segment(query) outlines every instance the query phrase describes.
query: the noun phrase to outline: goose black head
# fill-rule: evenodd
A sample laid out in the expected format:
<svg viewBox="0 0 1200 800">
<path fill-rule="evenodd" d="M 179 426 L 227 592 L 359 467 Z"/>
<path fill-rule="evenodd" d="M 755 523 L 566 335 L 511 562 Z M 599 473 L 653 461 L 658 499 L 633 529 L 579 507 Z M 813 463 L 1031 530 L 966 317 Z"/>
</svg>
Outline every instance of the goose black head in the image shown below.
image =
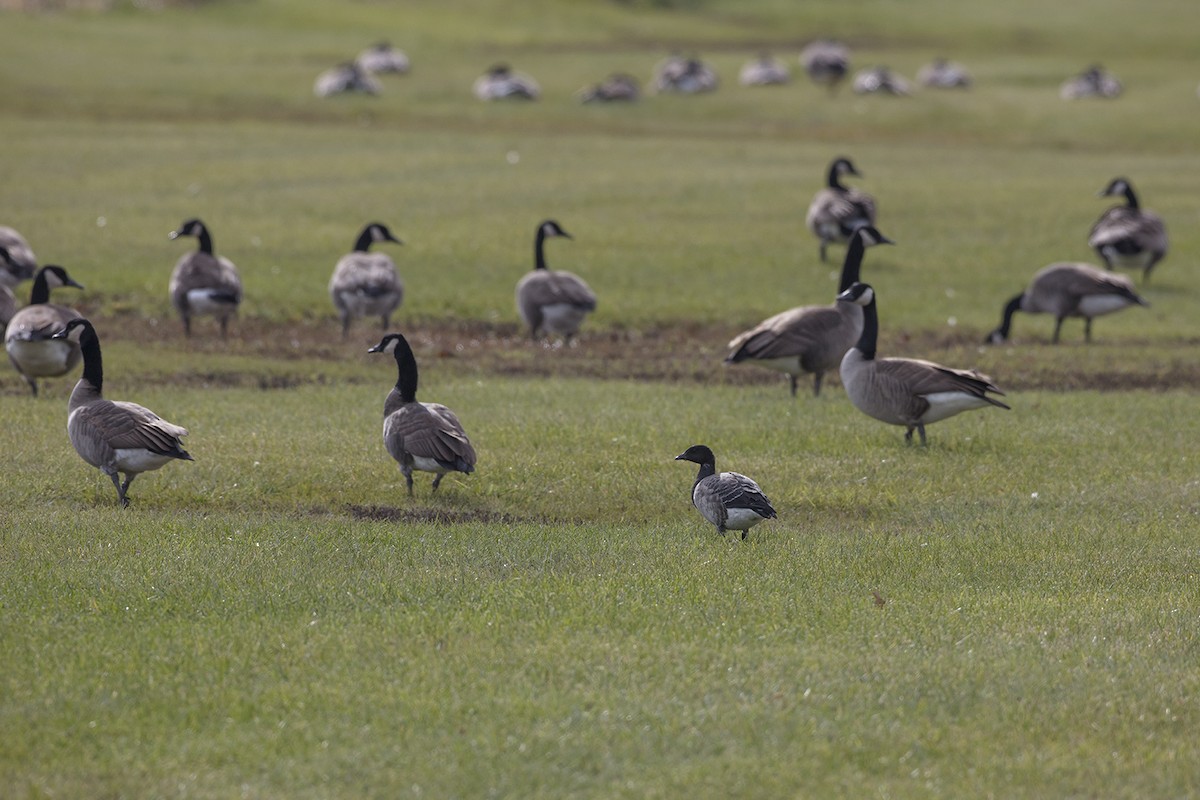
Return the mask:
<svg viewBox="0 0 1200 800">
<path fill-rule="evenodd" d="M 691 446 L 681 454 L 676 456 L 674 460 L 681 460 L 688 461 L 699 464 L 715 464 L 715 457 L 711 449 L 707 445 L 698 444 Z"/>
<path fill-rule="evenodd" d="M 180 225 L 178 229 L 169 233 L 168 239 L 173 240 L 183 236 L 200 236 L 206 232 L 206 227 L 202 221 L 197 218 L 193 218 L 185 221 Z"/>
<path fill-rule="evenodd" d="M 839 157 L 831 163 L 830 170 L 831 176 L 851 175 L 858 177 L 862 177 L 861 173 L 859 172 L 849 158 L 845 157 Z"/>
<path fill-rule="evenodd" d="M 863 307 L 870 305 L 873 301 L 875 296 L 873 288 L 869 285 L 861 282 L 856 282 L 848 289 L 838 295 L 837 300 L 851 302 Z"/>
<path fill-rule="evenodd" d="M 79 343 L 87 336 L 96 337 L 95 331 L 90 321 L 84 318 L 76 318 L 67 322 L 65 327 L 51 336 L 50 339 L 67 339 Z"/>
<path fill-rule="evenodd" d="M 368 353 L 383 353 L 394 354 L 402 342 L 407 347 L 407 342 L 403 335 L 398 333 L 389 333 L 383 337 L 381 341 L 373 347 L 369 348 Z"/>
<path fill-rule="evenodd" d="M 84 287 L 72 279 L 63 267 L 56 265 L 48 265 L 41 268 L 40 273 L 44 275 L 48 287 L 52 288 L 71 287 L 83 289 Z"/>
<path fill-rule="evenodd" d="M 1125 177 L 1116 177 L 1105 188 L 1098 193 L 1098 196 L 1120 196 L 1124 195 L 1132 188 L 1130 182 Z"/>
<path fill-rule="evenodd" d="M 539 224 L 539 233 L 544 237 L 562 237 L 572 239 L 573 237 L 568 233 L 553 219 L 548 219 Z"/>
<path fill-rule="evenodd" d="M 387 226 L 378 222 L 372 222 L 366 227 L 370 233 L 372 241 L 377 242 L 381 242 L 385 241 L 400 244 L 404 243 L 394 236 Z"/>
</svg>

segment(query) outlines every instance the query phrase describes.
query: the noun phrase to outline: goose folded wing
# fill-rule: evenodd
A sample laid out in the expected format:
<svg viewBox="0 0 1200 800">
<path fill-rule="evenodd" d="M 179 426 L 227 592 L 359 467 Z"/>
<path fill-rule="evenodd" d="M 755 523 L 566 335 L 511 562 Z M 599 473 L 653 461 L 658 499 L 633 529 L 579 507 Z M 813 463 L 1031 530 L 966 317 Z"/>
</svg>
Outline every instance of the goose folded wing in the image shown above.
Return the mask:
<svg viewBox="0 0 1200 800">
<path fill-rule="evenodd" d="M 1089 246 L 1098 247 L 1112 244 L 1139 235 L 1144 229 L 1144 218 L 1141 214 L 1126 207 L 1122 206 L 1110 209 L 1103 214 L 1093 227 L 1089 239 Z"/>
<path fill-rule="evenodd" d="M 427 404 L 423 412 L 393 416 L 392 420 L 399 426 L 397 432 L 402 436 L 405 449 L 414 456 L 432 459 L 458 469 L 473 467 L 476 461 L 476 453 L 453 412 L 439 404 Z"/>
<path fill-rule="evenodd" d="M 573 274 L 559 272 L 551 275 L 552 279 L 541 285 L 544 292 L 539 299 L 541 305 L 564 303 L 586 310 L 594 310 L 597 303 L 596 295 L 584 281 Z"/>
<path fill-rule="evenodd" d="M 721 473 L 715 487 L 717 493 L 725 508 L 742 508 L 751 510 L 765 518 L 775 517 L 775 512 L 770 502 L 760 488 L 752 479 L 738 473 L 728 472 Z"/>
<path fill-rule="evenodd" d="M 101 401 L 79 409 L 76 413 L 114 450 L 129 449 L 144 449 L 157 454 L 183 457 L 187 454 L 182 450 L 179 439 L 189 433 L 185 428 L 165 421 L 153 412 L 135 403 L 119 401 Z"/>
<path fill-rule="evenodd" d="M 824 306 L 807 306 L 789 310 L 768 319 L 753 329 L 742 334 L 730 342 L 729 347 L 731 351 L 730 359 L 737 360 L 744 358 L 782 358 L 800 354 L 817 342 L 821 331 L 836 326 L 841 319 L 835 308 Z"/>
</svg>

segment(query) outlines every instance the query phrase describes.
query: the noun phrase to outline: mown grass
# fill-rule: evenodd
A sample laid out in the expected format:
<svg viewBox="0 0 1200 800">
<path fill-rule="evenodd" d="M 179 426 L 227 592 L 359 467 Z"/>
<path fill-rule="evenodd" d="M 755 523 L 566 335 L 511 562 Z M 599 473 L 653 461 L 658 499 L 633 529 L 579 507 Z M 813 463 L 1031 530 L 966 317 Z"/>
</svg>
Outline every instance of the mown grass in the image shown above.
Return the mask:
<svg viewBox="0 0 1200 800">
<path fill-rule="evenodd" d="M 77 298 L 101 330 L 110 397 L 140 401 L 193 431 L 186 445 L 197 458 L 139 478 L 123 511 L 108 480 L 76 458 L 64 433 L 69 378 L 48 381 L 35 401 L 11 371 L 0 372 L 0 444 L 8 475 L 0 494 L 0 797 L 745 797 L 1195 796 L 1198 595 L 1195 340 L 1195 56 L 1183 2 L 1091 3 L 1090 13 L 1023 1 L 986 8 L 943 2 L 568 3 L 414 2 L 401 5 L 262 0 L 143 12 L 0 16 L 3 219 L 89 287 Z M 1009 389 L 1013 410 L 972 413 L 932 426 L 924 450 L 851 408 L 835 384 L 817 401 L 716 366 L 729 334 L 789 305 L 828 301 L 837 265 L 821 265 L 801 218 L 832 156 L 852 155 L 881 206 L 880 227 L 900 244 L 870 252 L 864 274 L 880 291 L 883 349 L 983 368 Z M 423 397 L 456 408 L 480 452 L 479 470 L 410 499 L 379 438 L 381 401 L 396 376 L 391 360 L 362 353 L 377 330 L 364 324 L 342 343 L 324 291 L 330 270 L 365 221 L 385 220 L 407 243 L 390 249 L 409 285 L 396 325 L 418 341 Z M 1173 250 L 1145 291 L 1153 305 L 1097 321 L 1093 347 L 1070 325 L 1063 346 L 1048 347 L 1050 319 L 1018 317 L 1013 347 L 976 346 L 1032 272 L 1049 261 L 1087 259 L 1086 230 L 1107 202 L 1093 196 L 1114 174 L 1127 174 L 1169 224 Z M 967 61 L 979 81 L 973 92 L 895 100 L 828 95 L 802 81 L 774 93 L 733 87 L 736 66 L 765 45 L 790 58 L 805 40 L 824 33 L 849 38 L 862 65 L 883 61 L 909 74 L 936 52 Z M 582 273 L 602 298 L 580 347 L 567 353 L 512 342 L 476 349 L 471 337 L 515 335 L 512 284 L 531 265 L 534 224 L 553 215 L 576 237 L 552 243 L 549 263 Z M 188 216 L 202 216 L 244 275 L 248 297 L 232 342 L 183 341 L 164 295 L 169 268 L 188 245 L 165 236 Z M 694 470 L 671 457 L 701 440 L 716 449 L 720 466 L 757 477 L 781 513 L 743 543 L 721 540 L 687 503 Z M 571 93 L 617 68 L 642 76 L 670 49 L 699 50 L 727 80 L 711 98 L 650 98 L 630 108 L 578 107 Z M 405 47 L 417 66 L 377 98 L 312 99 L 314 74 L 381 37 Z M 467 94 L 474 75 L 501 58 L 539 76 L 547 96 L 532 106 L 480 105 Z M 1118 103 L 1061 103 L 1057 82 L 1101 57 L 1129 86 Z M 630 367 L 641 335 L 681 343 L 667 381 Z M 640 381 L 567 377 L 582 374 L 641 375 Z"/>
</svg>

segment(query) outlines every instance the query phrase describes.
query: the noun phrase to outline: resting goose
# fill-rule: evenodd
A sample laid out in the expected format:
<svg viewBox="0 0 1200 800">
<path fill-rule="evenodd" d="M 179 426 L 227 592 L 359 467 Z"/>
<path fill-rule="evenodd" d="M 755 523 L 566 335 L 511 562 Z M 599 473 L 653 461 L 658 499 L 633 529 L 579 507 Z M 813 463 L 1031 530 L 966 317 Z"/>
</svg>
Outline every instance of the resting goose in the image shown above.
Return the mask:
<svg viewBox="0 0 1200 800">
<path fill-rule="evenodd" d="M 37 262 L 33 252 L 22 235 L 12 227 L 0 226 L 0 249 L 3 253 L 0 257 L 0 285 L 14 288 L 23 281 L 33 278 L 37 269 Z"/>
<path fill-rule="evenodd" d="M 399 74 L 408 73 L 410 66 L 410 60 L 406 54 L 386 41 L 382 41 L 364 50 L 356 57 L 355 62 L 361 69 L 369 73 L 380 74 L 386 73 Z"/>
<path fill-rule="evenodd" d="M 369 252 L 370 246 L 378 242 L 402 243 L 383 223 L 373 222 L 364 227 L 357 238 L 352 252 L 341 257 L 336 265 L 329 284 L 329 293 L 341 320 L 343 337 L 347 336 L 351 321 L 357 317 L 380 316 L 383 330 L 388 328 L 391 314 L 403 303 L 404 286 L 392 259 L 386 254 Z"/>
<path fill-rule="evenodd" d="M 810 79 L 815 83 L 827 86 L 832 93 L 848 73 L 850 68 L 848 48 L 840 42 L 829 40 L 817 40 L 804 47 L 799 56 L 802 65 Z"/>
<path fill-rule="evenodd" d="M 907 96 L 911 94 L 912 88 L 910 82 L 885 66 L 879 66 L 859 72 L 856 76 L 853 83 L 854 92 L 861 94 L 874 93 L 896 96 Z"/>
<path fill-rule="evenodd" d="M 540 95 L 540 87 L 532 77 L 512 70 L 508 64 L 496 64 L 474 81 L 473 92 L 478 99 L 486 101 L 508 99 L 522 99 L 537 100 Z"/>
<path fill-rule="evenodd" d="M 725 363 L 732 364 L 746 362 L 789 374 L 792 397 L 796 396 L 798 376 L 808 373 L 814 375 L 813 394 L 819 396 L 824 372 L 838 369 L 845 352 L 859 340 L 863 325 L 863 308 L 848 300 L 837 300 L 833 305 L 809 306 L 794 308 L 771 317 L 731 341 Z M 894 243 L 871 225 L 856 230 L 850 240 L 838 288 L 839 295 L 860 279 L 861 264 L 866 247 Z"/>
<path fill-rule="evenodd" d="M 996 344 L 1007 340 L 1010 334 L 1013 315 L 1018 311 L 1053 314 L 1056 319 L 1052 342 L 1058 343 L 1063 322 L 1067 317 L 1081 317 L 1085 319 L 1085 341 L 1091 342 L 1092 318 L 1137 305 L 1149 304 L 1134 291 L 1133 283 L 1128 277 L 1104 271 L 1089 264 L 1064 262 L 1051 264 L 1038 271 L 1026 289 L 1005 304 L 1001 325 L 989 334 L 984 343 Z"/>
<path fill-rule="evenodd" d="M 1070 78 L 1060 86 L 1060 98 L 1070 100 L 1088 97 L 1097 97 L 1107 99 L 1115 98 L 1122 92 L 1122 86 L 1119 80 L 1098 65 L 1093 65 L 1079 75 Z"/>
<path fill-rule="evenodd" d="M 630 102 L 638 100 L 640 96 L 640 88 L 636 80 L 632 76 L 622 73 L 613 73 L 603 81 L 591 87 L 586 87 L 578 93 L 581 103 L 601 102 L 616 102 L 623 101 Z"/>
<path fill-rule="evenodd" d="M 547 269 L 544 253 L 545 239 L 555 237 L 572 238 L 555 220 L 546 220 L 538 225 L 535 242 L 535 268 L 520 279 L 516 287 L 516 307 L 523 321 L 529 327 L 531 338 L 536 339 L 540 333 L 561 335 L 569 342 L 578 331 L 587 314 L 595 310 L 597 303 L 596 295 L 584 281 L 574 273 Z"/>
<path fill-rule="evenodd" d="M 1119 267 L 1143 270 L 1143 281 L 1148 282 L 1151 271 L 1167 252 L 1168 242 L 1164 222 L 1158 214 L 1141 208 L 1131 183 L 1126 178 L 1115 178 L 1098 195 L 1124 197 L 1127 203 L 1107 209 L 1092 227 L 1088 243 L 1110 270 Z"/>
<path fill-rule="evenodd" d="M 864 307 L 863 331 L 858 343 L 845 354 L 840 369 L 842 382 L 853 405 L 865 414 L 887 423 L 906 427 L 905 442 L 911 442 L 914 429 L 919 432 L 921 445 L 926 445 L 925 426 L 968 410 L 990 406 L 1009 409 L 1006 404 L 989 396 L 988 392 L 1000 395 L 1004 394 L 989 377 L 974 370 L 953 369 L 929 361 L 904 358 L 876 358 L 878 321 L 874 290 L 868 284 L 858 283 L 839 296 Z"/>
<path fill-rule="evenodd" d="M 189 433 L 185 428 L 165 421 L 148 409 L 135 403 L 107 400 L 102 395 L 103 379 L 102 356 L 98 337 L 91 323 L 83 318 L 75 318 L 54 336 L 75 342 L 82 352 L 84 365 L 82 374 L 69 399 L 68 433 L 72 444 L 83 460 L 109 476 L 117 490 L 119 503 L 125 508 L 129 505 L 128 488 L 140 473 L 158 469 L 173 460 L 195 460 L 182 447 L 181 438 Z M 119 473 L 126 475 L 122 483 Z"/>
<path fill-rule="evenodd" d="M 714 454 L 708 446 L 698 444 L 690 447 L 674 459 L 696 463 L 700 466 L 692 492 L 692 502 L 701 515 L 716 527 L 718 532 L 723 535 L 729 529 L 741 531 L 741 539 L 746 539 L 749 530 L 763 520 L 777 517 L 776 511 L 757 483 L 748 477 L 736 472 L 716 472 Z"/>
<path fill-rule="evenodd" d="M 656 92 L 670 92 L 684 94 L 694 94 L 714 91 L 718 85 L 718 76 L 713 68 L 698 58 L 672 55 L 658 65 L 655 71 L 653 86 Z"/>
<path fill-rule="evenodd" d="M 843 185 L 841 179 L 843 175 L 861 176 L 851 161 L 843 156 L 832 161 L 829 167 L 826 187 L 817 192 L 810 204 L 806 217 L 806 227 L 820 239 L 819 253 L 822 262 L 826 261 L 826 248 L 831 243 L 847 243 L 851 235 L 857 228 L 875 224 L 876 205 L 873 197 L 863 192 Z"/>
<path fill-rule="evenodd" d="M 236 315 L 242 296 L 242 284 L 237 268 L 229 259 L 214 255 L 211 233 L 200 219 L 190 219 L 168 235 L 171 240 L 184 236 L 195 236 L 198 240 L 198 250 L 181 257 L 176 263 L 169 282 L 169 291 L 172 303 L 180 315 L 186 337 L 191 335 L 191 317 L 210 313 L 218 318 L 222 338 L 226 337 L 229 318 Z"/>
<path fill-rule="evenodd" d="M 398 378 L 394 388 L 385 399 L 383 437 L 388 452 L 397 462 L 405 478 L 409 495 L 413 495 L 413 470 L 436 473 L 431 490 L 436 491 L 444 475 L 450 472 L 473 473 L 476 462 L 476 453 L 455 413 L 442 404 L 417 402 L 418 368 L 412 349 L 403 335 L 393 332 L 384 336 L 380 343 L 370 348 L 368 353 L 392 353 L 398 367 Z"/>
<path fill-rule="evenodd" d="M 781 61 L 768 53 L 762 53 L 756 58 L 743 65 L 739 74 L 739 83 L 744 86 L 761 86 L 780 85 L 788 83 L 791 76 L 789 68 Z"/>
<path fill-rule="evenodd" d="M 320 73 L 314 82 L 313 92 L 318 97 L 328 97 L 344 93 L 360 92 L 374 96 L 380 94 L 382 86 L 378 79 L 357 62 L 345 62 Z"/>
<path fill-rule="evenodd" d="M 30 304 L 17 311 L 9 321 L 4 334 L 5 349 L 11 362 L 27 383 L 34 397 L 38 395 L 37 378 L 61 376 L 73 369 L 81 360 L 80 347 L 74 342 L 54 338 L 55 334 L 63 330 L 68 322 L 80 316 L 74 309 L 49 303 L 51 289 L 68 286 L 83 289 L 61 266 L 49 265 L 38 270 L 31 293 Z"/>
<path fill-rule="evenodd" d="M 921 85 L 931 88 L 970 88 L 972 81 L 971 76 L 963 66 L 942 57 L 936 57 L 931 63 L 921 67 L 917 74 L 917 80 Z"/>
</svg>

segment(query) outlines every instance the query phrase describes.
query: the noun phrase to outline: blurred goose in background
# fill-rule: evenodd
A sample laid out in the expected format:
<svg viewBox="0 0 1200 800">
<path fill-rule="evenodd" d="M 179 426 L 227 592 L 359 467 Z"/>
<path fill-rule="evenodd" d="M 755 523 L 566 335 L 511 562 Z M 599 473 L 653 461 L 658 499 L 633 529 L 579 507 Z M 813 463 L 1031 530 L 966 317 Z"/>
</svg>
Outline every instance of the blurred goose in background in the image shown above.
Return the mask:
<svg viewBox="0 0 1200 800">
<path fill-rule="evenodd" d="M 352 319 L 360 317 L 380 316 L 383 330 L 388 327 L 391 315 L 403 302 L 404 286 L 393 261 L 387 254 L 369 251 L 371 244 L 379 242 L 402 244 L 383 223 L 373 222 L 364 227 L 357 238 L 352 252 L 341 257 L 335 266 L 329 285 L 329 293 L 341 320 L 343 339 L 347 336 Z"/>
<path fill-rule="evenodd" d="M 1168 242 L 1164 223 L 1161 217 L 1152 211 L 1141 209 L 1138 199 L 1130 182 L 1124 178 L 1115 178 L 1099 194 L 1103 196 L 1125 197 L 1126 204 L 1114 206 L 1103 213 L 1091 229 L 1088 242 L 1110 270 L 1116 267 L 1143 269 L 1143 282 L 1148 282 L 1151 271 L 1167 252 Z"/>
<path fill-rule="evenodd" d="M 560 335 L 569 343 L 580 327 L 587 314 L 595 310 L 597 303 L 596 295 L 583 280 L 571 272 L 547 269 L 544 253 L 545 239 L 556 237 L 572 238 L 555 220 L 546 220 L 538 225 L 535 241 L 535 268 L 523 276 L 517 284 L 515 294 L 517 310 L 534 340 L 541 334 Z"/>
<path fill-rule="evenodd" d="M 413 495 L 413 470 L 435 473 L 431 490 L 436 491 L 444 475 L 450 472 L 473 473 L 477 459 L 475 451 L 455 413 L 442 404 L 418 402 L 416 398 L 418 383 L 418 368 L 412 349 L 403 335 L 393 332 L 384 336 L 380 343 L 370 348 L 368 353 L 389 353 L 394 355 L 398 371 L 397 383 L 385 400 L 383 438 L 388 452 L 398 464 L 405 478 L 409 495 Z"/>
<path fill-rule="evenodd" d="M 117 491 L 119 504 L 129 506 L 128 488 L 140 473 L 158 469 L 173 460 L 195 460 L 182 447 L 181 438 L 189 434 L 185 428 L 165 421 L 149 409 L 131 402 L 106 400 L 102 395 L 103 381 L 102 356 L 98 337 L 91 323 L 82 317 L 70 321 L 55 337 L 73 342 L 82 351 L 84 366 L 82 376 L 76 385 L 69 400 L 68 432 L 71 443 L 85 462 L 99 469 L 111 479 Z M 124 483 L 119 479 L 119 472 L 125 475 Z"/>
<path fill-rule="evenodd" d="M 15 312 L 9 320 L 4 333 L 5 348 L 12 364 L 27 383 L 34 397 L 38 394 L 37 378 L 61 376 L 72 370 L 79 362 L 81 357 L 80 348 L 75 342 L 54 338 L 55 334 L 61 332 L 69 321 L 80 316 L 74 309 L 49 303 L 51 289 L 63 287 L 83 288 L 61 266 L 49 265 L 38 270 L 31 293 L 30 304 Z"/>
<path fill-rule="evenodd" d="M 696 444 L 674 458 L 698 464 L 699 469 L 692 491 L 692 502 L 701 515 L 716 527 L 718 532 L 723 535 L 730 529 L 741 531 L 741 538 L 746 540 L 749 529 L 766 519 L 777 518 L 777 513 L 757 483 L 748 477 L 736 472 L 716 473 L 714 453 L 707 445 Z"/>
<path fill-rule="evenodd" d="M 656 92 L 667 93 L 695 94 L 714 91 L 718 85 L 718 77 L 714 69 L 697 57 L 684 57 L 677 55 L 672 55 L 659 64 L 656 68 L 653 80 L 653 87 Z"/>
<path fill-rule="evenodd" d="M 1060 97 L 1065 100 L 1077 99 L 1087 97 L 1095 97 L 1110 99 L 1119 96 L 1122 90 L 1122 86 L 1119 80 L 1098 65 L 1093 65 L 1082 73 L 1067 80 L 1060 87 Z"/>
<path fill-rule="evenodd" d="M 1092 318 L 1137 305 L 1148 306 L 1147 302 L 1134 291 L 1133 283 L 1128 277 L 1104 271 L 1089 264 L 1063 262 L 1048 265 L 1036 273 L 1025 290 L 1008 301 L 1004 307 L 1001 325 L 989 334 L 984 343 L 997 344 L 1009 339 L 1013 316 L 1017 311 L 1052 314 L 1056 319 L 1052 342 L 1058 344 L 1063 321 L 1069 317 L 1085 318 L 1085 342 L 1091 342 Z"/>
<path fill-rule="evenodd" d="M 805 46 L 800 53 L 800 62 L 809 78 L 815 83 L 826 86 L 832 93 L 849 72 L 850 66 L 850 58 L 849 49 L 842 43 L 831 40 L 817 40 Z"/>
<path fill-rule="evenodd" d="M 403 74 L 408 72 L 410 68 L 410 60 L 406 54 L 386 41 L 381 41 L 364 50 L 356 57 L 355 62 L 362 70 L 372 74 Z"/>
<path fill-rule="evenodd" d="M 172 304 L 180 315 L 186 336 L 191 336 L 191 317 L 212 314 L 217 317 L 222 339 L 226 337 L 229 318 L 236 314 L 242 298 L 242 283 L 236 266 L 228 259 L 214 255 L 212 236 L 202 220 L 193 218 L 185 221 L 178 229 L 168 234 L 171 240 L 186 236 L 197 237 L 199 249 L 181 257 L 176 263 L 169 282 L 169 292 Z"/>
<path fill-rule="evenodd" d="M 623 73 L 614 73 L 601 82 L 580 91 L 579 95 L 581 103 L 625 101 L 637 101 L 640 97 L 640 88 L 636 80 L 630 75 Z"/>
<path fill-rule="evenodd" d="M 875 224 L 876 204 L 874 198 L 870 195 L 842 184 L 841 179 L 843 175 L 861 176 L 851 161 L 843 156 L 830 163 L 826 187 L 818 191 L 810 204 L 806 217 L 806 227 L 820 239 L 819 253 L 821 261 L 825 263 L 827 246 L 831 243 L 848 243 L 850 237 L 857 228 Z"/>
<path fill-rule="evenodd" d="M 33 252 L 24 237 L 15 229 L 5 226 L 0 226 L 0 284 L 9 288 L 16 288 L 20 282 L 34 278 L 37 268 L 37 262 Z"/>
<path fill-rule="evenodd" d="M 338 94 L 359 92 L 371 95 L 378 95 L 382 90 L 382 86 L 376 77 L 356 62 L 344 62 L 319 74 L 314 83 L 313 92 L 318 97 L 330 97 Z"/>
<path fill-rule="evenodd" d="M 922 445 L 926 444 L 925 426 L 968 410 L 992 406 L 1006 410 L 1010 407 L 988 394 L 1005 395 L 988 377 L 974 370 L 953 369 L 929 361 L 905 358 L 876 358 L 878 320 L 874 289 L 869 284 L 857 283 L 839 297 L 856 303 L 864 308 L 864 326 L 859 342 L 845 354 L 840 367 L 842 382 L 853 405 L 865 414 L 886 423 L 906 427 L 905 441 L 911 443 L 913 431 L 918 431 Z"/>
<path fill-rule="evenodd" d="M 965 68 L 960 64 L 948 60 L 942 57 L 937 57 L 930 63 L 920 68 L 917 74 L 917 82 L 923 86 L 931 88 L 969 88 L 972 83 L 972 78 Z"/>
<path fill-rule="evenodd" d="M 856 75 L 853 84 L 854 91 L 860 94 L 873 93 L 886 94 L 894 96 L 909 96 L 912 92 L 912 87 L 909 81 L 885 66 L 878 66 L 860 72 Z"/>
<path fill-rule="evenodd" d="M 540 88 L 531 76 L 512 70 L 508 64 L 498 64 L 493 66 L 473 83 L 473 93 L 478 99 L 486 101 L 515 98 L 537 100 L 540 95 Z"/>
<path fill-rule="evenodd" d="M 863 325 L 863 308 L 852 301 L 838 299 L 833 305 L 807 306 L 794 308 L 776 315 L 734 338 L 728 345 L 729 353 L 725 359 L 725 364 L 748 363 L 789 374 L 792 397 L 796 396 L 798 377 L 803 374 L 813 374 L 813 396 L 819 396 L 824 372 L 838 369 L 844 354 L 859 340 Z M 894 243 L 871 225 L 856 229 L 850 240 L 839 283 L 838 295 L 860 280 L 861 265 L 866 247 Z"/>
<path fill-rule="evenodd" d="M 767 53 L 762 53 L 756 58 L 743 65 L 739 74 L 740 85 L 751 86 L 781 85 L 790 82 L 790 70 L 784 62 Z"/>
<path fill-rule="evenodd" d="M 16 298 L 11 289 L 7 286 L 0 284 L 0 337 L 5 333 L 8 323 L 16 312 L 17 308 Z"/>
</svg>

